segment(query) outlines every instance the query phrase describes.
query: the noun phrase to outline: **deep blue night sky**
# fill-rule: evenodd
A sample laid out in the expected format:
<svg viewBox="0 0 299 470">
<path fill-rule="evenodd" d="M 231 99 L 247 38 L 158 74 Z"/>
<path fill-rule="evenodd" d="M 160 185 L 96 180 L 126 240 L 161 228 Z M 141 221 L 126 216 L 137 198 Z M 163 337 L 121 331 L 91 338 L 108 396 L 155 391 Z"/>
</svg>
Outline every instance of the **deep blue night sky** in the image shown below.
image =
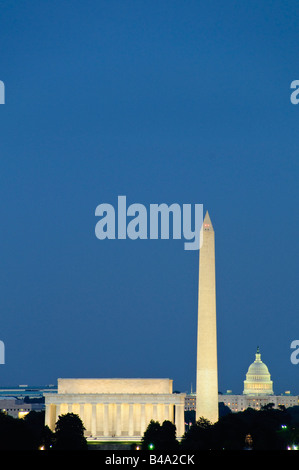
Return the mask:
<svg viewBox="0 0 299 470">
<path fill-rule="evenodd" d="M 0 338 L 5 344 L 5 364 L 0 366 L 0 386 L 15 384 L 56 384 L 57 377 L 168 377 L 174 379 L 174 389 L 184 392 L 195 388 L 197 308 L 198 251 L 184 251 L 183 240 L 98 240 L 95 236 L 95 208 L 103 202 L 117 206 L 117 196 L 126 194 L 128 203 L 202 204 L 209 211 L 215 231 L 216 254 L 219 390 L 242 393 L 245 375 L 259 345 L 263 361 L 268 365 L 276 394 L 288 390 L 299 395 L 299 367 L 290 362 L 290 342 L 298 337 L 298 209 L 299 107 L 290 102 L 290 83 L 299 77 L 299 6 L 297 1 L 116 1 L 2 1 L 0 7 L 1 79 L 5 84 L 5 105 L 0 106 L 0 209 L 1 219 Z"/>
</svg>

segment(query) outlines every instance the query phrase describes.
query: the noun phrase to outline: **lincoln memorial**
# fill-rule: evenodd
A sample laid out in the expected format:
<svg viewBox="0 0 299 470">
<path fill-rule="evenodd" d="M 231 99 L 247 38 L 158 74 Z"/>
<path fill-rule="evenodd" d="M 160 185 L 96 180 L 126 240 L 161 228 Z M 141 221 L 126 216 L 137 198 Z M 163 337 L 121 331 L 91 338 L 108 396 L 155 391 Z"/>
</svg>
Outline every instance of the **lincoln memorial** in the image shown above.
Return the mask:
<svg viewBox="0 0 299 470">
<path fill-rule="evenodd" d="M 45 422 L 53 432 L 59 416 L 68 413 L 75 413 L 80 417 L 84 425 L 86 437 L 102 440 L 125 440 L 129 441 L 140 440 L 151 420 L 158 421 L 162 424 L 166 419 L 176 424 L 176 435 L 179 440 L 184 433 L 184 410 L 185 394 L 172 392 L 173 381 L 169 379 L 143 379 L 58 379 L 58 388 L 56 394 L 45 394 L 45 405 L 46 409 Z"/>
</svg>

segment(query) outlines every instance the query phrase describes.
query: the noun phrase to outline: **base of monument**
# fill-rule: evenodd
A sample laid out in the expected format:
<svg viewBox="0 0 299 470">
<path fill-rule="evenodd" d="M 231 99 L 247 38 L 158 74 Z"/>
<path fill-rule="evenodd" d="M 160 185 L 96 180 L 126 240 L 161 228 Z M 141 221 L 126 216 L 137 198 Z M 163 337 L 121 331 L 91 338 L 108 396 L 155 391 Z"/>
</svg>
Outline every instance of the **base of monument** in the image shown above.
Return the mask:
<svg viewBox="0 0 299 470">
<path fill-rule="evenodd" d="M 140 442 L 142 437 L 140 436 L 121 436 L 117 437 L 107 436 L 97 436 L 91 437 L 93 436 L 89 436 L 85 439 L 89 442 L 116 442 L 131 443 L 136 442 Z"/>
</svg>

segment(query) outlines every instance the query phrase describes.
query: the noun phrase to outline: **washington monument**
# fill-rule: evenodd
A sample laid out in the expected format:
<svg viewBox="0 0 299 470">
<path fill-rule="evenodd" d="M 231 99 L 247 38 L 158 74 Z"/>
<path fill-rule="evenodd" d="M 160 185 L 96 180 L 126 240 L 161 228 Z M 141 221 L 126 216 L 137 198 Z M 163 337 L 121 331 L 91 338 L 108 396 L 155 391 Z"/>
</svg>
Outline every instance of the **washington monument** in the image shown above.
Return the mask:
<svg viewBox="0 0 299 470">
<path fill-rule="evenodd" d="M 196 388 L 196 420 L 202 417 L 208 420 L 212 423 L 218 421 L 218 381 L 217 348 L 216 313 L 215 249 L 215 241 L 214 230 L 208 212 L 207 212 L 204 219 L 201 231 L 201 245 L 199 259 L 199 277 L 198 300 L 198 324 L 197 347 L 197 365 Z"/>
</svg>

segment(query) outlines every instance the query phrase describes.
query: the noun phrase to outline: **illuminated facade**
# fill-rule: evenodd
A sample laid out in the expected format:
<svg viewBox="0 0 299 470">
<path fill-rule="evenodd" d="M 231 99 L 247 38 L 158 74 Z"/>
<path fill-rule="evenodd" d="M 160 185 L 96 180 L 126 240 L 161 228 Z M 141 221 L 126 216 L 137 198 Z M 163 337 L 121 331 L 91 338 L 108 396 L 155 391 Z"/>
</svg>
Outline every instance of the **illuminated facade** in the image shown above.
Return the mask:
<svg viewBox="0 0 299 470">
<path fill-rule="evenodd" d="M 216 291 L 215 268 L 215 233 L 208 212 L 204 219 L 200 237 L 202 242 L 200 250 L 199 261 L 198 309 L 197 350 L 196 393 L 196 420 L 202 417 L 214 423 L 218 421 L 218 376 L 217 343 L 216 308 Z"/>
<path fill-rule="evenodd" d="M 249 366 L 244 383 L 244 389 L 242 395 L 233 394 L 230 390 L 223 394 L 219 393 L 217 402 L 222 403 L 231 409 L 232 412 L 237 412 L 246 410 L 248 407 L 259 411 L 264 405 L 273 404 L 275 409 L 285 405 L 286 408 L 299 405 L 299 395 L 293 395 L 288 391 L 276 396 L 273 391 L 273 383 L 267 366 L 262 362 L 260 352 L 258 347 L 255 357 L 255 361 Z M 185 411 L 196 410 L 196 395 L 192 393 L 186 396 L 185 403 Z"/>
<path fill-rule="evenodd" d="M 46 408 L 45 423 L 51 430 L 55 430 L 55 425 L 60 415 L 68 413 L 76 413 L 81 419 L 85 428 L 85 436 L 91 439 L 96 439 L 102 441 L 116 440 L 135 441 L 140 440 L 151 420 L 162 422 L 167 419 L 175 424 L 177 438 L 181 438 L 185 430 L 184 419 L 184 412 L 185 394 L 172 393 L 172 380 L 166 379 L 58 379 L 58 393 L 45 395 L 45 404 Z"/>
<path fill-rule="evenodd" d="M 223 404 L 230 408 L 231 412 L 237 412 L 246 410 L 247 408 L 251 408 L 256 410 L 260 410 L 262 406 L 264 406 L 272 403 L 274 406 L 274 408 L 279 408 L 279 406 L 285 406 L 286 408 L 299 405 L 299 395 L 291 395 L 289 391 L 287 391 L 280 395 L 257 395 L 253 396 L 239 395 L 234 394 L 230 391 L 226 392 L 226 393 L 218 395 L 218 402 Z M 196 394 L 187 394 L 185 400 L 185 411 L 195 411 L 196 407 Z"/>
<path fill-rule="evenodd" d="M 266 394 L 252 396 L 246 395 L 234 395 L 229 393 L 227 394 L 219 394 L 219 402 L 223 403 L 227 406 L 234 412 L 244 411 L 248 408 L 259 410 L 264 406 L 269 404 L 273 404 L 275 408 L 279 408 L 279 406 L 285 406 L 286 408 L 299 405 L 299 396 L 292 396 L 288 391 L 283 394 L 279 395 L 264 395 Z"/>
<path fill-rule="evenodd" d="M 33 403 L 26 403 L 24 400 L 11 397 L 0 397 L 0 412 L 6 414 L 15 418 L 22 418 L 31 411 L 41 411 L 42 405 Z"/>
<path fill-rule="evenodd" d="M 273 384 L 269 371 L 267 367 L 261 360 L 261 355 L 258 347 L 255 360 L 249 367 L 248 371 L 246 375 L 246 379 L 244 382 L 244 387 L 243 394 L 251 396 L 270 395 L 274 395 L 273 388 Z"/>
</svg>

